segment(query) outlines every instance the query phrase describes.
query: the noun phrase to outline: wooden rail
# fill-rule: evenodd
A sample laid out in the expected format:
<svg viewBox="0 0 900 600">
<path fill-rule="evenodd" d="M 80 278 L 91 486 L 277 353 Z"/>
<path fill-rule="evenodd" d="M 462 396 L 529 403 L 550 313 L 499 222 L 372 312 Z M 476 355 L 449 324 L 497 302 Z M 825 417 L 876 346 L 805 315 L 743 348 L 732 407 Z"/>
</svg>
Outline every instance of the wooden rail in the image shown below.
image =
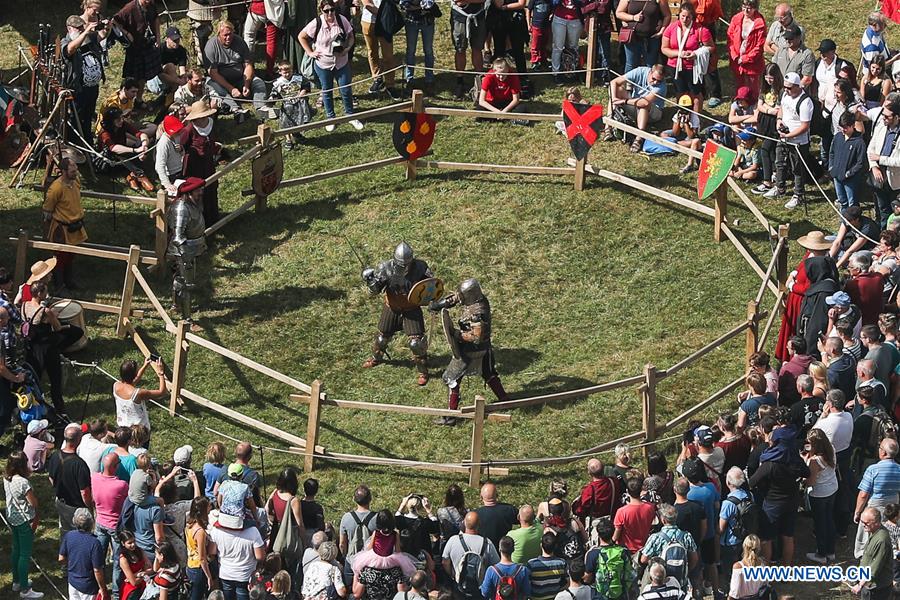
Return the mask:
<svg viewBox="0 0 900 600">
<path fill-rule="evenodd" d="M 706 399 L 695 405 L 669 421 L 665 425 L 665 430 L 669 430 L 676 426 L 681 424 L 689 419 L 696 414 L 707 408 L 742 384 L 745 380 L 745 375 L 740 376 L 716 392 Z"/>
<path fill-rule="evenodd" d="M 750 327 L 750 323 L 744 322 L 703 347 L 684 358 L 664 371 L 660 372 L 660 378 L 668 377 L 673 375 L 684 368 L 692 364 L 710 352 L 720 347 L 743 332 Z"/>
<path fill-rule="evenodd" d="M 562 120 L 561 113 L 519 113 L 515 112 L 499 113 L 488 112 L 484 110 L 466 109 L 462 109 L 446 107 L 433 107 L 429 106 L 424 109 L 425 114 L 437 116 L 449 116 L 506 120 L 552 121 L 557 121 Z"/>
<path fill-rule="evenodd" d="M 518 408 L 580 398 L 599 393 L 627 387 L 643 381 L 643 376 L 639 375 L 611 382 L 596 385 L 580 389 L 541 395 L 525 398 L 498 402 L 486 405 L 486 412 L 491 413 L 503 410 Z M 462 407 L 462 411 L 467 413 L 473 411 L 475 407 Z"/>
<path fill-rule="evenodd" d="M 272 132 L 273 137 L 281 137 L 287 135 L 323 128 L 328 125 L 336 125 L 346 123 L 352 120 L 365 120 L 378 116 L 400 112 L 407 112 L 414 107 L 412 100 L 342 116 L 324 120 L 316 121 L 293 127 L 277 130 Z M 239 143 L 248 143 L 259 139 L 257 135 L 249 136 L 237 139 Z"/>
<path fill-rule="evenodd" d="M 341 400 L 328 398 L 320 400 L 319 404 L 323 406 L 330 406 L 339 408 L 379 412 L 387 412 L 426 416 L 465 418 L 469 419 L 474 418 L 473 411 L 444 409 L 431 407 L 405 405 Z M 492 413 L 486 417 L 489 422 L 510 422 L 512 419 L 511 415 Z M 289 398 L 302 404 L 311 404 L 311 395 L 291 394 Z"/>
<path fill-rule="evenodd" d="M 767 268 L 764 274 L 758 291 L 755 298 L 757 304 L 761 302 L 776 267 L 782 248 L 786 243 L 786 238 L 779 238 L 779 239 Z M 777 290 L 774 294 L 778 295 Z"/>
<path fill-rule="evenodd" d="M 116 260 L 127 262 L 129 258 L 128 249 L 119 247 L 87 243 L 76 245 L 62 244 L 36 239 L 27 239 L 27 248 L 57 252 L 61 252 L 92 257 Z M 150 265 L 157 265 L 158 261 L 156 257 L 148 251 L 142 251 L 140 257 L 140 263 Z M 19 237 L 12 237 L 8 238 L 10 242 L 18 242 L 23 234 L 21 232 Z"/>
<path fill-rule="evenodd" d="M 771 237 L 777 237 L 778 233 L 771 225 L 767 219 L 747 195 L 738 183 L 729 175 L 727 182 L 731 190 L 735 192 L 745 206 L 757 219 L 766 229 L 768 233 Z"/>
<path fill-rule="evenodd" d="M 445 169 L 468 171 L 522 174 L 545 175 L 573 175 L 577 172 L 575 168 L 563 167 L 537 166 L 509 165 L 503 165 L 479 163 L 470 163 L 443 161 L 439 161 L 419 159 L 415 162 L 417 167 Z"/>
<path fill-rule="evenodd" d="M 406 159 L 400 156 L 396 156 L 351 166 L 291 179 L 283 180 L 278 189 L 289 187 L 303 185 L 330 178 L 342 176 L 353 173 L 381 168 L 387 166 L 398 164 L 405 163 Z M 241 193 L 246 196 L 253 192 L 251 190 L 245 190 Z"/>
<path fill-rule="evenodd" d="M 226 165 L 221 169 L 217 171 L 207 178 L 204 187 L 207 187 L 216 182 L 227 174 L 234 170 L 243 163 L 256 157 L 262 149 L 262 145 L 258 144 L 246 151 L 240 156 Z M 259 140 L 258 136 L 253 136 L 252 140 Z"/>
<path fill-rule="evenodd" d="M 257 202 L 257 198 L 255 197 L 243 204 L 238 208 L 219 220 L 211 226 L 205 229 L 204 235 L 208 236 L 214 233 L 229 223 L 256 206 Z"/>
<path fill-rule="evenodd" d="M 176 327 L 174 323 L 165 310 L 161 303 L 152 290 L 146 280 L 141 273 L 138 266 L 132 264 L 132 269 L 135 280 L 142 289 L 150 301 L 156 311 L 165 324 L 166 331 L 170 333 L 175 333 Z"/>
<path fill-rule="evenodd" d="M 747 262 L 757 273 L 761 277 L 773 294 L 778 294 L 778 286 L 773 283 L 767 278 L 766 273 L 759 265 L 747 249 L 743 244 L 726 224 L 721 225 L 722 230 L 735 247 Z"/>
<path fill-rule="evenodd" d="M 92 190 L 81 190 L 80 194 L 84 198 L 89 198 L 105 200 L 120 201 L 124 201 L 142 205 L 153 206 L 156 204 L 155 199 L 146 197 L 120 194 L 94 191 Z"/>
</svg>

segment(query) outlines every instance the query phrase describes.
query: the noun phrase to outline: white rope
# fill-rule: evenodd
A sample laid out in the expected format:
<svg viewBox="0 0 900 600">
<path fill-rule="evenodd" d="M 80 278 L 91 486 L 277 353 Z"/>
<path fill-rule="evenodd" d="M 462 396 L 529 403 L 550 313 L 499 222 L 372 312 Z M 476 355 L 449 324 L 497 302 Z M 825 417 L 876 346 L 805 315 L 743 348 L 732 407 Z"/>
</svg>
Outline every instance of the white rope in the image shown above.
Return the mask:
<svg viewBox="0 0 900 600">
<path fill-rule="evenodd" d="M 152 151 L 154 150 L 159 143 L 159 139 L 155 142 L 144 151 L 134 155 L 132 159 L 118 160 L 113 160 L 91 148 L 89 144 L 79 132 L 77 128 L 70 119 L 68 120 L 69 126 L 78 138 L 83 142 L 83 146 L 69 141 L 68 144 L 81 151 L 89 153 L 106 161 L 112 166 L 118 166 L 134 160 L 140 161 Z"/>
</svg>

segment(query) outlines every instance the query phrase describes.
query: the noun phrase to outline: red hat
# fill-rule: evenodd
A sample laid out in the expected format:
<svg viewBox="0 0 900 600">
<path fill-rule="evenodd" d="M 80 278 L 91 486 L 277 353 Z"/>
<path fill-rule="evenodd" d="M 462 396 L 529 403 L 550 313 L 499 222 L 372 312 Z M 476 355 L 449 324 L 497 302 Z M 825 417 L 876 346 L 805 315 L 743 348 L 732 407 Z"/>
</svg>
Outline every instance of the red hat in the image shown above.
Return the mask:
<svg viewBox="0 0 900 600">
<path fill-rule="evenodd" d="M 184 128 L 184 124 L 176 117 L 172 115 L 166 115 L 163 120 L 163 128 L 165 133 L 171 137 L 179 132 Z"/>
<path fill-rule="evenodd" d="M 741 100 L 750 101 L 752 97 L 752 93 L 751 89 L 747 86 L 742 86 L 737 89 L 735 96 L 735 100 Z"/>
<path fill-rule="evenodd" d="M 205 179 L 194 177 L 189 177 L 179 185 L 176 192 L 180 195 L 188 193 L 204 186 L 206 182 Z"/>
</svg>

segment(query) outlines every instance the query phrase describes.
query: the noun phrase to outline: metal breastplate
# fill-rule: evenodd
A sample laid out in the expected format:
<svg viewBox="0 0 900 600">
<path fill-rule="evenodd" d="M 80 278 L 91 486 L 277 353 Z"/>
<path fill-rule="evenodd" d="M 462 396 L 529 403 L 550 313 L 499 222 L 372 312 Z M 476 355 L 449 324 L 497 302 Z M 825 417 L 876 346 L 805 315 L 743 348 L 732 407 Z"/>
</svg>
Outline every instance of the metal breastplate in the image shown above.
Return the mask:
<svg viewBox="0 0 900 600">
<path fill-rule="evenodd" d="M 171 239 L 167 253 L 174 256 L 195 257 L 204 252 L 206 248 L 205 239 L 205 222 L 201 207 L 193 202 L 178 199 L 169 209 L 168 222 L 172 224 Z"/>
</svg>

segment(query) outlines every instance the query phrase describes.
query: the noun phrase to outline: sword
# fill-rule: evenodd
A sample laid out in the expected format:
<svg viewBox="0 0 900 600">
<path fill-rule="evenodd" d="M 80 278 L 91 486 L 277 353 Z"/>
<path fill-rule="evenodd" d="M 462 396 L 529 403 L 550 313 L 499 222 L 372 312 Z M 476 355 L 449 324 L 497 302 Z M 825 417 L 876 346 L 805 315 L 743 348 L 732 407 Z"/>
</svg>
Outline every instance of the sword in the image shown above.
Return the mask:
<svg viewBox="0 0 900 600">
<path fill-rule="evenodd" d="M 346 242 L 354 256 L 356 257 L 360 264 L 363 269 L 367 268 L 367 266 L 364 262 L 355 248 L 349 239 L 346 235 L 341 235 Z"/>
</svg>

